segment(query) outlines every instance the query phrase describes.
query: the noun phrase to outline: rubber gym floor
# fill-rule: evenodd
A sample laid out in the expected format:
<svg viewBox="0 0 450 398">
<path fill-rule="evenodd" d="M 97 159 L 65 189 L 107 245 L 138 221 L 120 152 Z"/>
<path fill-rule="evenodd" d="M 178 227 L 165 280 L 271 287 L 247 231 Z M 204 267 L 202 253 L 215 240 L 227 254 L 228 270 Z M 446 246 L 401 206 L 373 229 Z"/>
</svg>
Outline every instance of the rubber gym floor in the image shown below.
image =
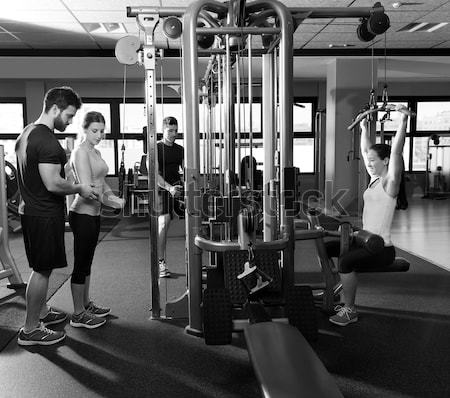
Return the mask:
<svg viewBox="0 0 450 398">
<path fill-rule="evenodd" d="M 93 265 L 92 294 L 97 303 L 112 307 L 112 313 L 104 327 L 92 330 L 72 328 L 69 324 L 57 325 L 55 329 L 65 328 L 67 335 L 65 342 L 54 346 L 22 348 L 17 345 L 17 332 L 23 322 L 25 309 L 23 297 L 4 297 L 0 302 L 0 396 L 5 398 L 52 397 L 262 397 L 241 333 L 234 335 L 232 344 L 227 346 L 207 346 L 202 339 L 188 335 L 184 331 L 186 320 L 150 320 L 148 218 L 133 216 L 105 222 Z M 339 333 L 341 337 L 321 334 L 314 348 L 345 397 L 450 397 L 450 273 L 417 256 L 398 250 L 398 254 L 412 262 L 409 272 L 394 274 L 361 274 L 358 295 L 360 321 L 344 328 L 329 324 L 323 314 L 318 314 L 321 329 Z M 184 292 L 186 283 L 184 264 L 184 220 L 175 220 L 169 233 L 168 262 L 174 277 L 160 281 L 161 305 Z M 66 237 L 69 267 L 52 276 L 49 304 L 57 309 L 72 313 L 69 275 L 73 256 L 71 234 L 68 230 Z M 314 246 L 309 242 L 296 242 L 296 281 L 304 283 L 320 278 Z M 26 281 L 28 272 L 20 234 L 11 236 L 11 250 Z"/>
</svg>

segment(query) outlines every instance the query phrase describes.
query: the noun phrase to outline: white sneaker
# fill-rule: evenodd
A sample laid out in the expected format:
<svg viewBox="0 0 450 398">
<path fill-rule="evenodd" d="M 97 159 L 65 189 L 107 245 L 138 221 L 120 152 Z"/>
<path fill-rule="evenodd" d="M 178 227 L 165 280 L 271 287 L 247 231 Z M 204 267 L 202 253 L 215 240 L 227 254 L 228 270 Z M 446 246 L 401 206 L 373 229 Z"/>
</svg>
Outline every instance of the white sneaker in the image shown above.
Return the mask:
<svg viewBox="0 0 450 398">
<path fill-rule="evenodd" d="M 338 312 L 337 313 L 329 318 L 329 321 L 334 324 L 341 326 L 345 326 L 351 323 L 359 321 L 358 320 L 358 315 L 356 311 L 356 309 L 353 309 L 349 307 L 343 306 L 338 306 L 334 309 Z"/>
<path fill-rule="evenodd" d="M 162 278 L 166 278 L 171 276 L 171 274 L 167 267 L 164 259 L 160 259 L 159 262 L 159 277 Z"/>
</svg>

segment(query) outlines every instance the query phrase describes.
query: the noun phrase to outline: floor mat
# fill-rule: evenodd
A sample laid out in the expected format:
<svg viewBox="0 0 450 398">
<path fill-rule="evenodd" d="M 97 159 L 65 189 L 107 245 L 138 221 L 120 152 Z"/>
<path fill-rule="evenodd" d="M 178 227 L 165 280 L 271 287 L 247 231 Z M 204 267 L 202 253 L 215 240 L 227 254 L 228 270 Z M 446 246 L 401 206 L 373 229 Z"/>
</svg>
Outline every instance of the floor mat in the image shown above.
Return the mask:
<svg viewBox="0 0 450 398">
<path fill-rule="evenodd" d="M 15 338 L 19 328 L 23 326 L 25 315 L 25 291 L 17 291 L 6 289 L 7 280 L 2 280 L 2 295 L 0 299 L 0 352 L 4 349 L 11 339 Z M 47 299 L 50 299 L 59 288 L 67 281 L 71 274 L 73 266 L 73 239 L 70 229 L 66 231 L 66 248 L 68 267 L 53 271 L 50 278 Z M 10 235 L 10 246 L 16 263 L 25 282 L 28 278 L 29 270 L 25 255 L 18 253 L 24 252 L 21 233 Z M 104 239 L 107 235 L 121 219 L 120 217 L 102 217 L 101 224 L 101 229 L 99 237 L 99 242 Z"/>
</svg>

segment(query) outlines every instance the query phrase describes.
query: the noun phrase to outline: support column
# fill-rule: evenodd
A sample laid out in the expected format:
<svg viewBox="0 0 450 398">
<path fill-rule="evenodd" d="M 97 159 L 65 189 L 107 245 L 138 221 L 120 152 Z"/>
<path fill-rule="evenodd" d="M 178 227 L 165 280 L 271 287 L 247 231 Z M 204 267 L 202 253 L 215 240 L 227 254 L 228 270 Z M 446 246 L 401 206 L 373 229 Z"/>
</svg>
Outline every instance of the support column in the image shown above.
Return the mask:
<svg viewBox="0 0 450 398">
<path fill-rule="evenodd" d="M 362 191 L 365 186 L 366 178 L 364 165 L 359 153 L 359 127 L 354 135 L 346 129 L 363 105 L 369 103 L 369 97 L 373 81 L 373 87 L 377 88 L 377 61 L 369 59 L 359 60 L 351 59 L 335 59 L 328 64 L 327 74 L 326 101 L 326 110 L 325 157 L 326 161 L 325 170 L 325 210 L 327 214 L 333 215 L 346 214 L 359 215 L 362 208 Z"/>
</svg>

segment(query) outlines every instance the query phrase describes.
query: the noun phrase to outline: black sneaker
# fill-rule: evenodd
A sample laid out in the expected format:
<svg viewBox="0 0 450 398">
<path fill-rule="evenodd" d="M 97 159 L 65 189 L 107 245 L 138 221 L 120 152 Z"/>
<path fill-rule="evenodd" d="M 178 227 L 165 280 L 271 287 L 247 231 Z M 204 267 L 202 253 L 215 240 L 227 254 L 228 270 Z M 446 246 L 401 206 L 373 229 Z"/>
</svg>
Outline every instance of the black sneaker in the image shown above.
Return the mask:
<svg viewBox="0 0 450 398">
<path fill-rule="evenodd" d="M 46 326 L 54 324 L 58 324 L 64 322 L 67 318 L 67 314 L 63 312 L 59 312 L 50 307 L 49 311 L 45 317 L 41 318 L 40 317 L 40 322 L 42 322 L 44 326 Z"/>
<path fill-rule="evenodd" d="M 65 331 L 54 331 L 47 328 L 41 323 L 39 327 L 28 333 L 24 333 L 23 328 L 20 329 L 18 337 L 18 344 L 22 346 L 43 345 L 52 345 L 57 343 L 63 340 L 66 336 Z"/>
<path fill-rule="evenodd" d="M 97 316 L 98 317 L 104 317 L 111 313 L 111 309 L 109 308 L 100 306 L 95 304 L 94 302 L 90 301 L 88 305 L 85 307 L 86 311 L 90 312 L 92 314 Z"/>
<path fill-rule="evenodd" d="M 87 311 L 83 311 L 81 314 L 77 315 L 73 314 L 70 321 L 70 325 L 74 327 L 82 327 L 90 329 L 98 328 L 106 323 L 106 319 L 100 318 L 91 313 Z"/>
</svg>

